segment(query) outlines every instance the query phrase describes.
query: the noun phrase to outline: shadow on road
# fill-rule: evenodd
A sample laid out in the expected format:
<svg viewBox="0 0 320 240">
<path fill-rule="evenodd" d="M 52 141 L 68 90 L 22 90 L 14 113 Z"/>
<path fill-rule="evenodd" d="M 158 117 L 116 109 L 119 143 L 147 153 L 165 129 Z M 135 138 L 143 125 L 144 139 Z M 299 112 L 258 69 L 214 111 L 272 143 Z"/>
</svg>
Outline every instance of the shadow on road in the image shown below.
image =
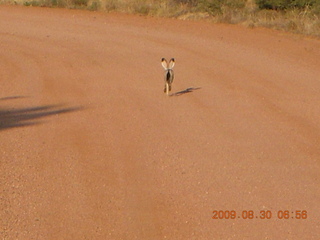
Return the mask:
<svg viewBox="0 0 320 240">
<path fill-rule="evenodd" d="M 29 98 L 26 96 L 8 96 L 10 97 L 6 97 L 0 98 L 0 101 L 11 100 L 25 98 Z"/>
<path fill-rule="evenodd" d="M 68 113 L 81 110 L 84 107 L 65 107 L 61 105 L 45 105 L 43 106 L 39 106 L 27 108 L 9 109 L 0 109 L 0 131 L 3 130 L 12 128 L 28 126 L 35 125 L 41 123 L 39 119 L 50 116 L 59 114 Z"/>
<path fill-rule="evenodd" d="M 193 92 L 193 91 L 201 89 L 201 87 L 195 87 L 197 88 L 191 87 L 189 88 L 188 88 L 184 90 L 171 94 L 170 96 L 180 96 L 184 94 Z"/>
</svg>

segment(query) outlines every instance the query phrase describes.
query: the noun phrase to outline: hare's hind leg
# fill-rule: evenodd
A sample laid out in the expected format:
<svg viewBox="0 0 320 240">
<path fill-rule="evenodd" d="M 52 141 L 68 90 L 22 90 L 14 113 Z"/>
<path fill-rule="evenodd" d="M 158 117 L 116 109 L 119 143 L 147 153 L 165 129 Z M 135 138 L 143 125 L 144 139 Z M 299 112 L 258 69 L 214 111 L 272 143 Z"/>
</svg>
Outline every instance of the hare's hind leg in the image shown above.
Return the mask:
<svg viewBox="0 0 320 240">
<path fill-rule="evenodd" d="M 169 95 L 170 87 L 170 86 L 166 81 L 166 94 Z"/>
</svg>

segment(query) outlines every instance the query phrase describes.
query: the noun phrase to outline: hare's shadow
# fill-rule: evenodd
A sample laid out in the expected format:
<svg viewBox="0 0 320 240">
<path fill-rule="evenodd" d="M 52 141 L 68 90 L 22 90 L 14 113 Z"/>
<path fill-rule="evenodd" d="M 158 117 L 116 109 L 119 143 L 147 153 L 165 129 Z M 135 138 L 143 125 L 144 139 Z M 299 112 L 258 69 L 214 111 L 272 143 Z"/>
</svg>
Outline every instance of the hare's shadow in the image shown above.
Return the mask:
<svg viewBox="0 0 320 240">
<path fill-rule="evenodd" d="M 171 94 L 170 96 L 181 96 L 181 95 L 193 92 L 193 91 L 201 89 L 201 87 L 192 87 L 188 88 L 184 89 L 186 90 L 179 91 Z"/>
</svg>

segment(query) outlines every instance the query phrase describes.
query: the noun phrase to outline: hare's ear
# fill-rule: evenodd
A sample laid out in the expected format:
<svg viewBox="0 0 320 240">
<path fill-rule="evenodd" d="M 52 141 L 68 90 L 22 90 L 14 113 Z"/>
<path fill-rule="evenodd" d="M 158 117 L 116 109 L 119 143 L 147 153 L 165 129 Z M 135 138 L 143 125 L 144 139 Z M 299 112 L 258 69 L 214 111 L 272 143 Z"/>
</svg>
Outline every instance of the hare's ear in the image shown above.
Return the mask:
<svg viewBox="0 0 320 240">
<path fill-rule="evenodd" d="M 162 58 L 161 61 L 161 63 L 164 69 L 167 70 L 168 68 L 168 64 L 166 59 L 164 58 Z"/>
<path fill-rule="evenodd" d="M 169 63 L 168 68 L 168 69 L 172 69 L 174 67 L 175 63 L 175 59 L 173 58 L 172 57 Z"/>
</svg>

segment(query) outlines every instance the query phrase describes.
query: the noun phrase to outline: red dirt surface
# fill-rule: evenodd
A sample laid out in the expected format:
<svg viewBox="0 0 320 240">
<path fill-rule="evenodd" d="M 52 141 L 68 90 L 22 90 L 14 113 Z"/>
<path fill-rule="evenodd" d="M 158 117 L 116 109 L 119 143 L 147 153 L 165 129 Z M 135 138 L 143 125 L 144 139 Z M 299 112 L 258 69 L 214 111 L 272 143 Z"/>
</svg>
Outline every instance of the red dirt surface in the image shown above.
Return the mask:
<svg viewBox="0 0 320 240">
<path fill-rule="evenodd" d="M 320 41 L 263 29 L 247 29 L 240 26 L 217 25 L 204 22 L 197 22 L 72 10 L 6 6 L 0 6 L 0 160 L 1 168 L 0 203 L 1 239 L 218 239 L 320 239 Z M 163 70 L 160 63 L 162 57 L 175 57 L 176 61 L 172 97 L 163 94 Z M 224 211 L 220 219 L 213 219 L 215 210 Z M 233 209 L 237 215 L 235 219 L 225 219 Z M 264 211 L 271 211 L 270 219 L 262 219 Z M 288 219 L 280 219 L 288 209 Z"/>
</svg>

